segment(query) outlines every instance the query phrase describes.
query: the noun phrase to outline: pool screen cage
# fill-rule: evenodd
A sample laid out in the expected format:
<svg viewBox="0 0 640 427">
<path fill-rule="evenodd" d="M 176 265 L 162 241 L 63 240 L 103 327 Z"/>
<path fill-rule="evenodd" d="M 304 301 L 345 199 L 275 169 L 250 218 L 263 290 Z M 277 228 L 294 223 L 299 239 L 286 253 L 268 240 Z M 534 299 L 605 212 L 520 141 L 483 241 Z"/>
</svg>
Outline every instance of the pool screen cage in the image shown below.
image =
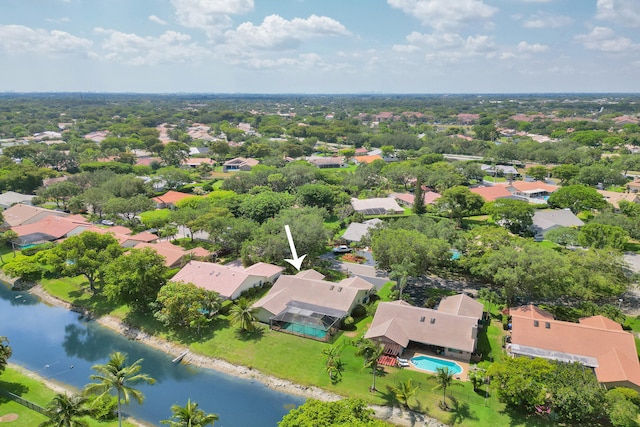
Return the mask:
<svg viewBox="0 0 640 427">
<path fill-rule="evenodd" d="M 290 301 L 284 310 L 270 319 L 271 329 L 321 341 L 329 341 L 334 333 L 338 330 L 341 319 L 348 314 L 344 311 L 315 305 L 298 301 Z"/>
</svg>

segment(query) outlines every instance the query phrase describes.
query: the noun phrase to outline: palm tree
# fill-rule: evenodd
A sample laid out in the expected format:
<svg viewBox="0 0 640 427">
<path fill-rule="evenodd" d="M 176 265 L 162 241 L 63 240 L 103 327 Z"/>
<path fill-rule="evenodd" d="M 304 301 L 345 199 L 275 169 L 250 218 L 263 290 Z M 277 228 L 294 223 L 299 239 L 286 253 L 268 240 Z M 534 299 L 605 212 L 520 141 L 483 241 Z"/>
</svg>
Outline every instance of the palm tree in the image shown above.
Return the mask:
<svg viewBox="0 0 640 427">
<path fill-rule="evenodd" d="M 230 310 L 230 320 L 232 324 L 238 326 L 243 331 L 250 332 L 254 332 L 257 327 L 253 324 L 256 320 L 255 314 L 257 310 L 251 306 L 251 303 L 245 298 L 239 298 Z"/>
<path fill-rule="evenodd" d="M 370 387 L 370 391 L 376 391 L 375 381 L 378 368 L 378 359 L 383 354 L 384 348 L 381 344 L 375 341 L 366 339 L 361 339 L 355 344 L 358 348 L 355 353 L 356 356 L 363 356 L 364 360 L 364 366 L 372 368 L 373 377 L 372 386 Z"/>
<path fill-rule="evenodd" d="M 454 372 L 447 367 L 438 367 L 436 370 L 436 375 L 435 377 L 437 384 L 435 388 L 438 389 L 443 389 L 443 396 L 442 407 L 447 409 L 446 398 L 446 392 L 447 388 L 453 384 L 454 376 Z"/>
<path fill-rule="evenodd" d="M 344 363 L 341 361 L 340 356 L 341 348 L 338 346 L 333 346 L 325 349 L 321 352 L 327 357 L 326 367 L 326 371 L 332 381 L 335 382 L 342 373 L 344 369 Z"/>
<path fill-rule="evenodd" d="M 50 419 L 40 424 L 39 427 L 87 427 L 88 423 L 77 418 L 91 415 L 92 411 L 87 405 L 88 400 L 85 396 L 69 395 L 65 393 L 58 393 L 47 406 L 48 415 Z"/>
<path fill-rule="evenodd" d="M 392 271 L 389 275 L 389 279 L 397 281 L 397 287 L 399 292 L 398 296 L 398 300 L 401 300 L 404 287 L 406 286 L 407 280 L 416 265 L 408 258 L 404 258 L 400 264 L 395 264 L 391 266 Z"/>
<path fill-rule="evenodd" d="M 408 379 L 407 381 L 399 383 L 397 386 L 391 389 L 395 396 L 398 401 L 405 406 L 410 409 L 408 404 L 409 400 L 414 396 L 417 391 L 419 387 L 418 386 L 414 386 L 411 379 Z"/>
<path fill-rule="evenodd" d="M 152 384 L 156 381 L 146 374 L 140 374 L 142 358 L 129 365 L 126 364 L 127 355 L 120 352 L 113 352 L 110 357 L 107 363 L 102 365 L 94 365 L 92 368 L 98 373 L 90 376 L 90 379 L 98 382 L 88 384 L 85 388 L 85 393 L 94 393 L 102 396 L 113 391 L 117 392 L 117 398 L 119 427 L 122 427 L 122 403 L 129 404 L 131 397 L 139 404 L 142 404 L 144 397 L 143 393 L 133 387 L 143 383 Z"/>
<path fill-rule="evenodd" d="M 213 426 L 215 421 L 219 419 L 218 415 L 213 413 L 209 414 L 205 413 L 203 410 L 198 408 L 198 404 L 189 399 L 187 403 L 184 407 L 176 404 L 171 406 L 172 414 L 172 419 L 160 421 L 162 424 L 166 424 L 172 427 L 203 427 L 209 425 Z"/>
</svg>

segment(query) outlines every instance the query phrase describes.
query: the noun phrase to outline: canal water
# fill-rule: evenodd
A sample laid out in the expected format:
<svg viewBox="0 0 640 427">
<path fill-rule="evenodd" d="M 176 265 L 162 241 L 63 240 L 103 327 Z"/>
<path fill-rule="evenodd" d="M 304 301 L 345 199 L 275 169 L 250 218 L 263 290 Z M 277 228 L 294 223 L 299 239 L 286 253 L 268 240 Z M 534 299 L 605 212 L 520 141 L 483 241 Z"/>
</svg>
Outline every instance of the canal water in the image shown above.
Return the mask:
<svg viewBox="0 0 640 427">
<path fill-rule="evenodd" d="M 29 293 L 11 291 L 5 283 L 0 282 L 0 336 L 5 336 L 9 339 L 13 352 L 10 362 L 20 365 L 46 378 L 81 388 L 90 382 L 89 376 L 95 373 L 90 366 L 106 362 L 111 352 L 118 351 L 126 353 L 130 362 L 143 358 L 142 371 L 156 379 L 156 384 L 138 386 L 146 397 L 142 406 L 132 401 L 124 410 L 125 413 L 154 425 L 161 425 L 159 421 L 170 418 L 172 404 L 186 405 L 187 399 L 197 402 L 204 411 L 218 414 L 220 418 L 215 427 L 249 427 L 274 426 L 290 409 L 304 403 L 304 398 L 275 391 L 259 383 L 188 365 L 172 363 L 171 356 L 135 341 L 130 340 L 95 322 L 84 321 L 78 314 L 59 307 L 48 306 Z"/>
</svg>

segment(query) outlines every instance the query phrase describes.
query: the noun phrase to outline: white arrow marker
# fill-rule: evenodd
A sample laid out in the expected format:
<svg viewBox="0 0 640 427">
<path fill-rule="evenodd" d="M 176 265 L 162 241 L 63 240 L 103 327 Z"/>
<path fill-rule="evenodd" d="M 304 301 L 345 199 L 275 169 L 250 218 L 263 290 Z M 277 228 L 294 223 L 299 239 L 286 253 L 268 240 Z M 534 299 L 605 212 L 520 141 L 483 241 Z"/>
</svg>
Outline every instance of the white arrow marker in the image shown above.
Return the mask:
<svg viewBox="0 0 640 427">
<path fill-rule="evenodd" d="M 293 259 L 284 259 L 288 262 L 298 270 L 300 270 L 301 265 L 303 261 L 306 256 L 306 254 L 298 258 L 298 257 L 294 242 L 288 225 L 285 225 L 285 231 L 287 236 L 291 251 Z"/>
</svg>

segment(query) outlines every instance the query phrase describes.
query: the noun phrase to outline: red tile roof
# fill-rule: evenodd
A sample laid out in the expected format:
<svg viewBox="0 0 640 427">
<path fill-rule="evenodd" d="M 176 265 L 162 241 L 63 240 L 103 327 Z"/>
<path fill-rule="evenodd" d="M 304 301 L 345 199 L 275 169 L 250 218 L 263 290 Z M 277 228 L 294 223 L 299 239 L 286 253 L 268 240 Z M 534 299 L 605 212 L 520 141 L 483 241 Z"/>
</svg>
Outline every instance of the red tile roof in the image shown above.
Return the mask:
<svg viewBox="0 0 640 427">
<path fill-rule="evenodd" d="M 513 196 L 504 185 L 497 185 L 495 186 L 487 186 L 470 188 L 470 191 L 481 196 L 486 201 L 494 201 L 499 198 L 505 198 Z"/>
<path fill-rule="evenodd" d="M 161 204 L 173 204 L 188 197 L 192 197 L 192 194 L 183 193 L 176 191 L 171 190 L 163 195 L 152 198 L 156 203 Z"/>
</svg>

